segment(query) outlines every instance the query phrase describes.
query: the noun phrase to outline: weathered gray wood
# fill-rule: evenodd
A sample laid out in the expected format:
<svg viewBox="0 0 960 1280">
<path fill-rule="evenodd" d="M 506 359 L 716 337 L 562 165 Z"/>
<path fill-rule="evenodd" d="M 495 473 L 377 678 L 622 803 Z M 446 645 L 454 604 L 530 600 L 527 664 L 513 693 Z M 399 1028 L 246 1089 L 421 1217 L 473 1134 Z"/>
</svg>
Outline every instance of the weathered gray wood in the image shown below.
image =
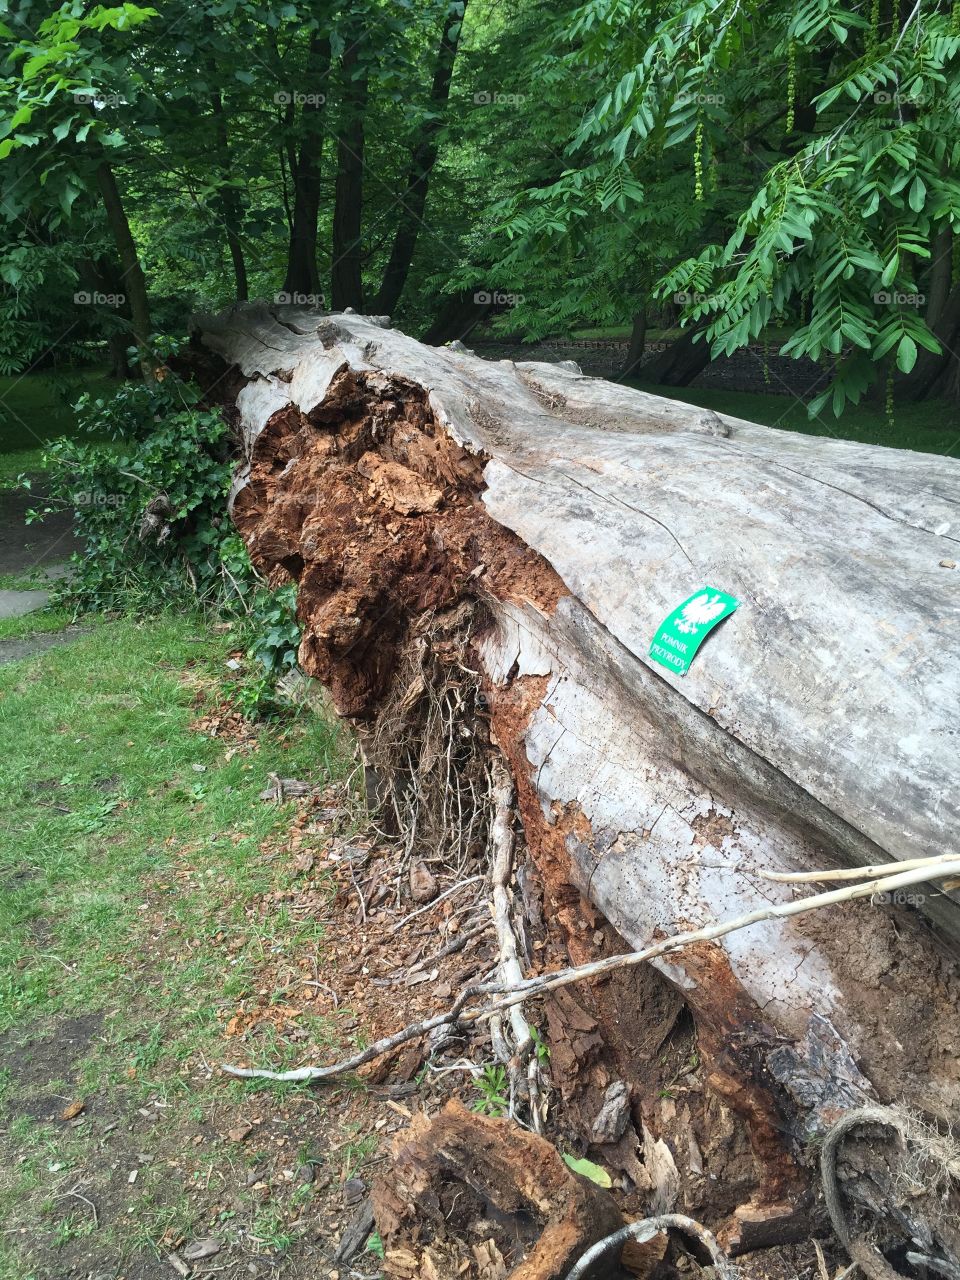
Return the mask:
<svg viewBox="0 0 960 1280">
<path fill-rule="evenodd" d="M 249 442 L 271 414 L 291 400 L 307 413 L 322 401 L 334 373 L 345 365 L 399 374 L 430 388 L 432 406 L 459 441 L 490 455 L 483 501 L 492 515 L 545 557 L 593 618 L 657 679 L 854 829 L 843 837 L 855 862 L 876 856 L 865 840 L 898 859 L 950 848 L 960 811 L 957 786 L 960 628 L 960 575 L 940 563 L 960 555 L 960 464 L 944 458 L 777 431 L 723 416 L 730 436 L 715 434 L 707 412 L 542 364 L 495 365 L 421 344 L 354 314 L 319 322 L 342 335 L 333 348 L 318 355 L 317 316 L 302 312 L 268 324 L 263 334 L 250 313 L 242 326 L 205 324 L 203 341 L 252 377 L 239 402 Z M 680 601 L 708 581 L 742 600 L 738 613 L 711 638 L 687 676 L 677 677 L 649 661 L 646 650 L 659 621 Z"/>
</svg>

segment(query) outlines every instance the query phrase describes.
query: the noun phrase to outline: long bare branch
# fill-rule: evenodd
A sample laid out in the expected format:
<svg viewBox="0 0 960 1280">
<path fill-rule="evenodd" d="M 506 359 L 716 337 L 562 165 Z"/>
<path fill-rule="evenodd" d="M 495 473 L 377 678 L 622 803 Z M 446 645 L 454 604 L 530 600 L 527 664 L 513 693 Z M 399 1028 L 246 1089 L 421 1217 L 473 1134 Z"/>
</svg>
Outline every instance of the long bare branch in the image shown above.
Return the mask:
<svg viewBox="0 0 960 1280">
<path fill-rule="evenodd" d="M 874 895 L 890 893 L 917 884 L 960 875 L 960 857 L 956 855 L 849 886 L 770 906 L 693 931 L 676 934 L 639 951 L 607 957 L 585 965 L 571 967 L 511 984 L 488 983 L 464 989 L 447 1012 L 414 1024 L 376 1042 L 346 1060 L 323 1067 L 306 1067 L 281 1072 L 224 1065 L 223 1069 L 233 1076 L 289 1081 L 310 1081 L 327 1079 L 351 1071 L 409 1041 L 451 1022 L 477 1022 L 536 996 L 576 983 L 658 958 L 695 943 L 711 941 L 767 920 L 783 919 Z M 482 996 L 485 1000 L 478 1008 L 466 1009 L 467 1003 Z"/>
</svg>

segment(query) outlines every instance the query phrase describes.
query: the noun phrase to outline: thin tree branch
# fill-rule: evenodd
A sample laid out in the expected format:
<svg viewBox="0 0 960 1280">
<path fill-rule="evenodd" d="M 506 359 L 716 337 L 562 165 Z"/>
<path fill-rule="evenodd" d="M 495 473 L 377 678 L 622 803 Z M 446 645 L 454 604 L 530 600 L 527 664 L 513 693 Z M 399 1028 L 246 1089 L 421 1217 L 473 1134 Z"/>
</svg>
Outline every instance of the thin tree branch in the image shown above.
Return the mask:
<svg viewBox="0 0 960 1280">
<path fill-rule="evenodd" d="M 224 1065 L 223 1069 L 232 1076 L 289 1081 L 324 1080 L 355 1069 L 409 1041 L 454 1021 L 477 1022 L 531 998 L 572 984 L 655 959 L 696 943 L 712 941 L 757 923 L 789 917 L 929 881 L 960 875 L 960 854 L 869 881 L 766 907 L 693 931 L 676 934 L 639 951 L 608 957 L 585 965 L 567 968 L 512 984 L 488 983 L 465 988 L 446 1012 L 414 1024 L 376 1042 L 346 1060 L 324 1067 L 307 1067 L 281 1072 Z M 484 996 L 484 1003 L 473 1009 L 466 1009 L 469 1000 Z"/>
</svg>

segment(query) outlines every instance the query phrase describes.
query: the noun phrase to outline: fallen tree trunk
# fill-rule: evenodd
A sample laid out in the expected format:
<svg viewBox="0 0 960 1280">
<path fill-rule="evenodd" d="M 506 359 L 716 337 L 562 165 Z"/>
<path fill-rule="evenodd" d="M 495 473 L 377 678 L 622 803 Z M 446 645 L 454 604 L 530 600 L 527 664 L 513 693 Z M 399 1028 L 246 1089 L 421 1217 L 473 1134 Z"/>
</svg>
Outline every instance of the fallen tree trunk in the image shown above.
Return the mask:
<svg viewBox="0 0 960 1280">
<path fill-rule="evenodd" d="M 353 720 L 388 789 L 418 806 L 412 841 L 470 831 L 458 856 L 465 866 L 483 819 L 476 749 L 493 743 L 509 767 L 539 889 L 523 895 L 543 934 L 542 958 L 579 963 L 790 900 L 805 890 L 764 875 L 834 866 L 865 866 L 950 851 L 956 819 L 958 464 L 941 458 L 793 435 L 642 394 L 553 365 L 489 363 L 446 349 L 428 349 L 374 319 L 256 306 L 200 321 L 199 338 L 221 361 L 248 459 L 235 483 L 232 512 L 256 563 L 276 581 L 297 580 L 303 668 L 329 686 L 339 712 Z M 682 1161 L 652 1185 L 670 1186 L 741 1251 L 808 1232 L 808 1146 L 845 1112 L 877 1101 L 906 1103 L 945 1125 L 960 1118 L 957 894 L 922 885 L 904 901 L 842 904 L 815 915 L 771 920 L 655 960 L 658 971 L 614 973 L 585 992 L 558 991 L 546 1010 L 563 1097 L 587 1136 L 641 1188 L 646 1163 Z M 650 660 L 650 642 L 665 615 L 707 583 L 741 601 L 682 678 Z M 860 1162 L 855 1197 L 943 1256 L 960 1250 L 957 1228 L 865 1172 Z M 699 1072 L 677 1068 L 683 1105 L 657 1106 L 656 1070 L 679 1049 L 698 1054 Z M 603 1122 L 617 1098 L 629 1114 L 630 1128 Z"/>
</svg>

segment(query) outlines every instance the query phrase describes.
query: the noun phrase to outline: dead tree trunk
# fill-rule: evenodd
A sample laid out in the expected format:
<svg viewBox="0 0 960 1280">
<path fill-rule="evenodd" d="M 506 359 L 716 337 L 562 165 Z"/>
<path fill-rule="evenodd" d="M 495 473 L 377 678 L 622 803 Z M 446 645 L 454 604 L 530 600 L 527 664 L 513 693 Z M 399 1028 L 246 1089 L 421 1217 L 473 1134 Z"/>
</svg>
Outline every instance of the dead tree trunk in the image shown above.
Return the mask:
<svg viewBox="0 0 960 1280">
<path fill-rule="evenodd" d="M 764 879 L 764 873 L 876 864 L 948 851 L 960 814 L 957 772 L 959 464 L 943 458 L 780 432 L 541 364 L 489 363 L 450 349 L 429 349 L 370 318 L 256 307 L 199 322 L 200 340 L 244 379 L 235 406 L 248 457 L 236 483 L 232 512 L 257 564 L 276 581 L 297 580 L 302 666 L 329 686 L 338 709 L 374 741 L 386 707 L 396 710 L 410 646 L 481 673 L 489 736 L 509 766 L 549 933 L 579 963 L 625 943 L 630 947 L 790 899 L 802 889 Z M 643 1093 L 644 1064 L 656 1060 L 684 1004 L 692 1017 L 706 1088 L 672 1111 L 686 1114 L 713 1215 L 730 1247 L 750 1248 L 808 1231 L 810 1143 L 845 1112 L 873 1101 L 906 1103 L 942 1124 L 959 1119 L 958 895 L 926 887 L 907 901 L 859 903 L 765 924 L 672 954 L 646 979 L 600 982 L 547 1010 L 579 1033 L 573 1065 L 604 1062 L 591 1078 L 594 1103 L 620 1074 L 652 1152 L 662 1131 L 688 1185 L 686 1139 Z M 648 657 L 657 626 L 677 605 L 706 584 L 732 593 L 741 603 L 680 678 Z M 895 1211 L 947 1255 L 960 1249 L 960 1233 L 946 1216 L 930 1227 L 915 1202 Z M 727 1156 L 713 1155 L 709 1127 L 728 1126 Z M 730 1152 L 745 1132 L 740 1180 L 731 1177 Z M 450 642 L 458 627 L 469 656 Z"/>
</svg>

